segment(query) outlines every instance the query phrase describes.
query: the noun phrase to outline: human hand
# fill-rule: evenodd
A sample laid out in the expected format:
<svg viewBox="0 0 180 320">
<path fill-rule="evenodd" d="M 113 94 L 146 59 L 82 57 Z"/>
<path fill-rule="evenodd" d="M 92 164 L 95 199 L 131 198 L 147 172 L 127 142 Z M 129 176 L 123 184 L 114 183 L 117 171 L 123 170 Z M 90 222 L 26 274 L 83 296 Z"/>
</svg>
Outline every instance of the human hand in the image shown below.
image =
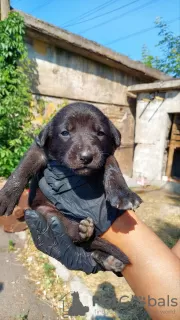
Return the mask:
<svg viewBox="0 0 180 320">
<path fill-rule="evenodd" d="M 82 248 L 75 245 L 70 238 L 66 233 L 64 226 L 57 217 L 54 216 L 47 220 L 38 212 L 30 209 L 26 209 L 25 212 L 25 219 L 27 224 L 30 230 L 34 243 L 37 249 L 59 261 L 69 269 L 72 270 L 81 270 L 88 274 L 92 273 L 96 273 L 102 269 L 100 265 L 93 259 L 91 253 L 86 251 Z"/>
</svg>

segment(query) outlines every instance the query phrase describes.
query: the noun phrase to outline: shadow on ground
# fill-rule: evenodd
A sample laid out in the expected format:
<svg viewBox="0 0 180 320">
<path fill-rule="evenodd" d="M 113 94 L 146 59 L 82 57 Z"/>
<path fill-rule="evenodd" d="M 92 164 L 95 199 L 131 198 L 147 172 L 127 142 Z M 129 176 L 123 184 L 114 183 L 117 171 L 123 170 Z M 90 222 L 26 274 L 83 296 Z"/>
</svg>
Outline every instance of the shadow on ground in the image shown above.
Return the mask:
<svg viewBox="0 0 180 320">
<path fill-rule="evenodd" d="M 118 319 L 125 320 L 137 320 L 139 319 L 144 320 L 148 320 L 150 319 L 148 315 L 144 309 L 144 303 L 139 299 L 133 295 L 129 293 L 130 294 L 122 294 L 118 299 L 116 295 L 114 286 L 109 282 L 102 282 L 98 287 L 93 297 L 93 304 L 95 305 L 96 303 L 106 310 L 112 310 L 116 312 L 117 316 L 117 320 Z M 104 317 L 104 319 L 116 319 L 116 318 L 112 317 L 113 318 Z M 98 316 L 97 319 L 99 320 Z"/>
<path fill-rule="evenodd" d="M 1 281 L 0 283 L 0 292 L 3 291 L 4 287 L 4 285 Z"/>
</svg>

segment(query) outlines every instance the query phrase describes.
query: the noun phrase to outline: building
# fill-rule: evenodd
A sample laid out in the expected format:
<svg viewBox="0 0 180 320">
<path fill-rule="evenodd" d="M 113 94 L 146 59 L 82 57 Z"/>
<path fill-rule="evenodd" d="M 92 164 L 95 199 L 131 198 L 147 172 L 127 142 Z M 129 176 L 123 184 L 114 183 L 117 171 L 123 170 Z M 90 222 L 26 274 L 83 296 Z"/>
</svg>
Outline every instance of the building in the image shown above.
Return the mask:
<svg viewBox="0 0 180 320">
<path fill-rule="evenodd" d="M 59 108 L 64 102 L 83 101 L 92 103 L 102 110 L 113 122 L 122 134 L 122 144 L 115 154 L 124 174 L 135 179 L 143 178 L 148 182 L 165 179 L 165 175 L 169 178 L 180 176 L 178 165 L 179 159 L 179 140 L 180 130 L 179 126 L 180 102 L 180 80 L 171 80 L 171 77 L 155 69 L 147 67 L 140 62 L 134 61 L 125 56 L 115 52 L 96 43 L 37 19 L 20 11 L 20 13 L 24 18 L 26 26 L 26 39 L 29 55 L 33 62 L 33 84 L 32 91 L 36 101 L 43 102 L 44 107 L 43 112 L 46 117 Z"/>
<path fill-rule="evenodd" d="M 137 94 L 135 141 L 135 148 L 133 168 L 133 178 L 144 177 L 149 182 L 173 180 L 180 181 L 180 79 L 175 79 L 173 80 L 144 84 L 130 86 L 128 90 L 133 93 Z"/>
<path fill-rule="evenodd" d="M 125 56 L 117 53 L 94 42 L 73 34 L 37 19 L 20 11 L 24 18 L 27 29 L 26 38 L 29 53 L 29 57 L 34 61 L 35 67 L 33 93 L 37 99 L 45 100 L 45 113 L 49 113 L 55 109 L 65 100 L 69 102 L 76 101 L 84 101 L 92 103 L 102 110 L 114 123 L 120 131 L 122 135 L 122 144 L 115 154 L 125 175 L 132 176 L 133 170 L 133 162 L 135 142 L 136 97 L 136 95 L 128 91 L 128 87 L 135 84 L 148 83 L 159 80 L 166 80 L 171 78 L 157 70 L 149 68 L 139 62 L 134 61 Z"/>
</svg>

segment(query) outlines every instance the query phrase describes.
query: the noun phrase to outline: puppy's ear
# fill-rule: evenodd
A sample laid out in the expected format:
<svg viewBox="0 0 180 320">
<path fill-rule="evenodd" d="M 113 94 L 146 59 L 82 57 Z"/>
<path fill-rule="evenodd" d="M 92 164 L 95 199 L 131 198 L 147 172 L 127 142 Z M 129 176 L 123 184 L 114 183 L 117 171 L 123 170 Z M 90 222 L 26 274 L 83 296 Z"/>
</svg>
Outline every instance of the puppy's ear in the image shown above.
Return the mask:
<svg viewBox="0 0 180 320">
<path fill-rule="evenodd" d="M 44 147 L 47 140 L 50 135 L 50 131 L 51 123 L 50 121 L 41 131 L 37 137 L 35 139 L 36 142 L 39 147 Z"/>
<path fill-rule="evenodd" d="M 112 120 L 109 120 L 109 124 L 111 133 L 114 141 L 115 145 L 116 148 L 120 146 L 121 140 L 121 135 L 119 131 L 114 125 L 111 121 Z"/>
</svg>

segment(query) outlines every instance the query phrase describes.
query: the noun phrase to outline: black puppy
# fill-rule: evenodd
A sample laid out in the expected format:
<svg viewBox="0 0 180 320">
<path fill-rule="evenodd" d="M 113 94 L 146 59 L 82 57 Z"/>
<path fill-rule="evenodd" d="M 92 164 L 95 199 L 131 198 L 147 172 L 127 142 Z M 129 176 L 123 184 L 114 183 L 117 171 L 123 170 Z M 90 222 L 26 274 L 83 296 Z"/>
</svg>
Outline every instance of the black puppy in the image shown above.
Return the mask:
<svg viewBox="0 0 180 320">
<path fill-rule="evenodd" d="M 65 107 L 55 115 L 55 116 L 41 132 L 36 140 L 36 144 L 31 147 L 18 167 L 8 180 L 6 184 L 0 193 L 0 210 L 1 214 L 7 214 L 11 213 L 29 179 L 39 171 L 46 167 L 47 162 L 56 160 L 56 162 L 64 166 L 73 170 L 79 176 L 95 177 L 100 171 L 103 172 L 104 181 L 104 187 L 106 198 L 112 206 L 124 210 L 137 208 L 142 201 L 137 195 L 130 190 L 126 184 L 118 165 L 113 155 L 116 148 L 120 146 L 120 133 L 111 122 L 100 110 L 89 104 L 81 103 L 75 103 Z M 82 241 L 92 235 L 93 231 L 92 220 L 84 220 L 80 224 L 65 217 L 55 207 L 44 195 L 38 188 L 35 197 L 30 206 L 48 217 L 49 214 L 58 215 L 65 225 L 68 233 L 74 241 Z M 87 250 L 96 250 L 94 257 L 99 262 L 107 269 L 118 271 L 122 270 L 122 264 L 118 264 L 116 260 L 109 259 L 109 254 L 120 260 L 124 263 L 127 263 L 127 257 L 120 252 L 116 247 L 106 243 L 101 239 L 96 237 L 90 242 L 86 243 Z"/>
</svg>

